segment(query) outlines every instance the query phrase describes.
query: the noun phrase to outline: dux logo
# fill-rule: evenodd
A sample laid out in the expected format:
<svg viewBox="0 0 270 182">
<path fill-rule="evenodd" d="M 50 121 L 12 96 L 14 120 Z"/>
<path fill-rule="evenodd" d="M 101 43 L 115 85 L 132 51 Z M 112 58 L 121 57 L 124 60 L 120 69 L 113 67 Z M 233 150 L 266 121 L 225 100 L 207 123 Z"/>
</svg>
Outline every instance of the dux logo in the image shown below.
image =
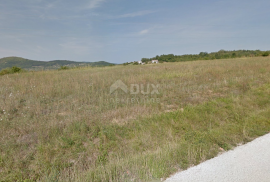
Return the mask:
<svg viewBox="0 0 270 182">
<path fill-rule="evenodd" d="M 110 90 L 110 94 L 111 94 L 119 88 L 126 93 L 128 93 L 128 89 L 127 85 L 122 82 L 121 80 L 117 80 L 112 86 L 111 84 Z"/>
<path fill-rule="evenodd" d="M 113 84 L 111 85 L 110 90 L 110 94 L 114 93 L 116 90 L 121 89 L 123 92 L 128 93 L 129 90 L 130 92 L 130 94 L 138 94 L 140 93 L 145 95 L 148 94 L 159 94 L 158 87 L 159 87 L 159 83 L 158 85 L 150 84 L 132 84 L 131 83 L 130 88 L 128 91 L 128 86 L 121 81 L 122 80 L 118 80 Z"/>
</svg>

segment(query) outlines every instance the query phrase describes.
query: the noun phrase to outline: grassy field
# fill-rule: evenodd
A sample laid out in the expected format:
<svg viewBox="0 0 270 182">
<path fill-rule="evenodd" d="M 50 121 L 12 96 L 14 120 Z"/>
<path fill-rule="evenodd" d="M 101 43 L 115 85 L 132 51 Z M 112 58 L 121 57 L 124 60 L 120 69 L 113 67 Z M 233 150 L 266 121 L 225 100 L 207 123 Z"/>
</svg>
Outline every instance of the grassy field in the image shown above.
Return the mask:
<svg viewBox="0 0 270 182">
<path fill-rule="evenodd" d="M 224 150 L 229 150 L 236 146 L 250 141 L 257 137 L 270 132 L 270 57 L 200 61 L 136 66 L 121 66 L 98 68 L 86 68 L 61 71 L 51 71 L 31 72 L 0 76 L 0 181 L 112 181 L 159 181 L 178 171 L 182 170 L 206 160 L 212 158 Z M 132 94 L 131 89 L 126 93 L 119 89 L 110 95 L 110 86 L 120 79 L 128 88 L 137 84 L 145 92 L 149 84 L 150 93 Z"/>
</svg>

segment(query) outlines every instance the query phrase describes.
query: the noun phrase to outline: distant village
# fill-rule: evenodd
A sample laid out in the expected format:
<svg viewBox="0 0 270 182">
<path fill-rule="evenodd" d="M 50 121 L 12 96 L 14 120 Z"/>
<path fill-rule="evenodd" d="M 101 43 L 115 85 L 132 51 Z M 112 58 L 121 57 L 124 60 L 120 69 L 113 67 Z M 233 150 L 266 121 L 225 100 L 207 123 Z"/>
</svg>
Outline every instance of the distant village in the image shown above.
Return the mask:
<svg viewBox="0 0 270 182">
<path fill-rule="evenodd" d="M 137 65 L 151 64 L 157 64 L 160 62 L 157 60 L 153 60 L 148 62 L 137 61 L 124 63 L 124 65 L 130 65 L 128 64 Z"/>
</svg>

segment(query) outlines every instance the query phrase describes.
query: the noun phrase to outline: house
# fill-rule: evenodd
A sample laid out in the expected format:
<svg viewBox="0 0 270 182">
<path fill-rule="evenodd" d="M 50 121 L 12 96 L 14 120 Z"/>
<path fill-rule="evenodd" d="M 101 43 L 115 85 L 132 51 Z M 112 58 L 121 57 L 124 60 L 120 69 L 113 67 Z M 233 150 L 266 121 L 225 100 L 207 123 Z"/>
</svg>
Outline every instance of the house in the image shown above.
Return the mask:
<svg viewBox="0 0 270 182">
<path fill-rule="evenodd" d="M 138 61 L 138 64 L 142 64 L 142 61 Z"/>
<path fill-rule="evenodd" d="M 152 63 L 156 63 L 157 65 L 158 61 L 159 60 L 152 60 Z"/>
</svg>

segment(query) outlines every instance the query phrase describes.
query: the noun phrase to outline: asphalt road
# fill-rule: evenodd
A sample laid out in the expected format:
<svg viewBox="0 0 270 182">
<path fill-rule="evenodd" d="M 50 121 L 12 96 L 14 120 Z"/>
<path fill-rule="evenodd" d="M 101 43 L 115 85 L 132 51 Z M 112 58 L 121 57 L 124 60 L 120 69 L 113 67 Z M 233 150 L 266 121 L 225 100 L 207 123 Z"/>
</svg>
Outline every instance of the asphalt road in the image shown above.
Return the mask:
<svg viewBox="0 0 270 182">
<path fill-rule="evenodd" d="M 265 135 L 265 136 L 258 138 L 253 141 L 242 146 L 236 147 L 235 149 L 222 154 L 212 159 L 198 165 L 176 174 L 167 179 L 166 182 L 270 182 L 270 134 Z"/>
</svg>

